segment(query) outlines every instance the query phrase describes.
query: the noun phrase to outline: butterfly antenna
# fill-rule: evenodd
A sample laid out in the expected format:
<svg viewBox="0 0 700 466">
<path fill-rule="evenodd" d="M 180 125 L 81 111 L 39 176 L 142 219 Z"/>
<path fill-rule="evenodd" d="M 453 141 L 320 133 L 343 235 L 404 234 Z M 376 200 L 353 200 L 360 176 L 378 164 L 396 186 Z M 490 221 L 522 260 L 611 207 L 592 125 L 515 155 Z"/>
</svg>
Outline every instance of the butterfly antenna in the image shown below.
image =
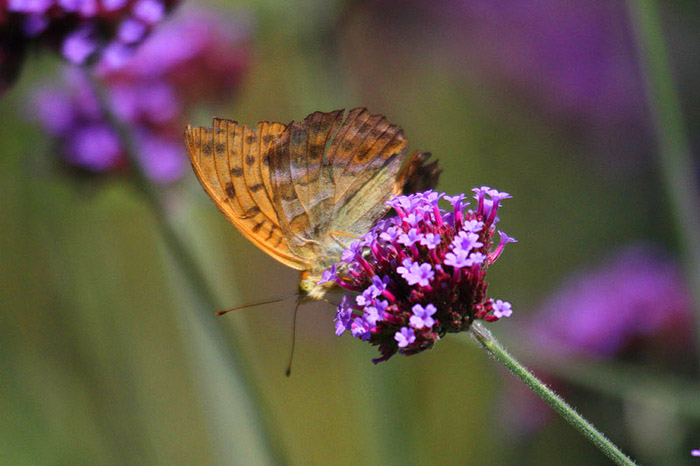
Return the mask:
<svg viewBox="0 0 700 466">
<path fill-rule="evenodd" d="M 274 303 L 282 301 L 299 295 L 299 291 L 287 296 L 259 302 L 251 304 L 248 304 L 230 309 L 224 311 L 220 311 L 216 312 L 216 316 L 221 316 L 234 311 L 240 310 L 246 308 L 253 307 L 261 305 Z"/>
<path fill-rule="evenodd" d="M 296 331 L 297 313 L 301 303 L 300 301 L 297 301 L 296 307 L 295 307 L 293 319 L 292 338 L 292 345 L 287 369 L 286 370 L 285 374 L 288 378 L 291 374 L 291 368 L 295 349 L 296 337 Z"/>
</svg>

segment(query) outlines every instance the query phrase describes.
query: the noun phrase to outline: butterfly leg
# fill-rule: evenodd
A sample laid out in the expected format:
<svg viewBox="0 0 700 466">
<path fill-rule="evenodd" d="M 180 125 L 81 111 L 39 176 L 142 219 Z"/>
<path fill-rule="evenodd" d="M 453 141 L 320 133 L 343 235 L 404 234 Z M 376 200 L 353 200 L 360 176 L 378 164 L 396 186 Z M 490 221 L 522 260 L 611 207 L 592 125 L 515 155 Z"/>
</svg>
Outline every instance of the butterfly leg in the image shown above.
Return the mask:
<svg viewBox="0 0 700 466">
<path fill-rule="evenodd" d="M 349 246 L 342 243 L 336 236 L 349 237 L 347 238 L 357 239 L 361 239 L 358 236 L 350 234 L 339 232 L 329 232 L 329 236 L 341 247 L 346 250 Z"/>
</svg>

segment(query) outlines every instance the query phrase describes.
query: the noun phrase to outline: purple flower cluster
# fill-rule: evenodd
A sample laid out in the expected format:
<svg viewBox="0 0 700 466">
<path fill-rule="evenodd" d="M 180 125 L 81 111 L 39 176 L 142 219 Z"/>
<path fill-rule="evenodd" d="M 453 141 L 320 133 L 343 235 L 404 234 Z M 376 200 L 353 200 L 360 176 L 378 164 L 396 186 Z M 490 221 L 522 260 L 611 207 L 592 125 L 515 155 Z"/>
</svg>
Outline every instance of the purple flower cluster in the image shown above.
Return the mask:
<svg viewBox="0 0 700 466">
<path fill-rule="evenodd" d="M 0 71 L 0 91 L 17 75 L 28 44 L 45 45 L 60 51 L 65 58 L 76 64 L 82 64 L 100 55 L 109 61 L 122 60 L 136 47 L 176 4 L 175 0 L 0 0 Z"/>
<path fill-rule="evenodd" d="M 372 360 L 377 363 L 388 359 L 397 352 L 409 355 L 428 349 L 445 334 L 466 331 L 476 318 L 492 322 L 511 315 L 511 305 L 504 301 L 487 298 L 485 277 L 487 269 L 501 254 L 506 243 L 516 241 L 500 231 L 500 244 L 493 250 L 492 243 L 499 206 L 509 195 L 487 187 L 474 188 L 477 205 L 475 210 L 467 210 L 464 193 L 453 197 L 432 191 L 394 198 L 386 203 L 395 210 L 398 216 L 379 221 L 371 231 L 344 251 L 341 262 L 325 272 L 322 282 L 333 281 L 343 288 L 352 292 L 345 295 L 339 305 L 335 320 L 336 335 L 349 331 L 355 337 L 378 347 L 382 357 Z M 450 203 L 453 209 L 448 212 L 438 206 L 441 197 Z"/>
<path fill-rule="evenodd" d="M 141 164 L 147 176 L 157 182 L 172 182 L 184 173 L 187 163 L 181 140 L 186 111 L 192 104 L 228 98 L 237 87 L 248 65 L 248 57 L 245 28 L 223 19 L 219 16 L 198 11 L 163 25 L 121 66 L 116 66 L 118 61 L 102 61 L 98 66 L 99 75 L 106 82 L 112 106 L 117 115 L 132 127 L 141 153 Z M 55 137 L 64 161 L 89 173 L 112 173 L 128 166 L 122 144 L 114 128 L 110 126 L 98 102 L 95 92 L 81 69 L 71 69 L 66 73 L 65 86 L 48 85 L 35 93 L 34 104 L 36 116 L 48 132 Z"/>
</svg>

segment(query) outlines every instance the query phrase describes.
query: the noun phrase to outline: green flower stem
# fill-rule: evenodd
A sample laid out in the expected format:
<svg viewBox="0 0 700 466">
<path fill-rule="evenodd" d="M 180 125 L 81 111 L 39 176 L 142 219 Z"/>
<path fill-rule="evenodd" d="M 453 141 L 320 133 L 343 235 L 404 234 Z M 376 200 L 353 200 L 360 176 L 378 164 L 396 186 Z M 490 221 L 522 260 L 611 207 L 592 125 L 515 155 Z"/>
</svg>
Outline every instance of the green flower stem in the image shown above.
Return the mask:
<svg viewBox="0 0 700 466">
<path fill-rule="evenodd" d="M 142 170 L 141 163 L 137 155 L 140 151 L 129 126 L 116 115 L 107 96 L 107 90 L 98 77 L 88 72 L 89 77 L 97 95 L 102 109 L 108 122 L 118 133 L 123 144 L 132 169 L 132 181 L 152 211 L 164 242 L 174 262 L 182 273 L 187 292 L 197 304 L 196 309 L 200 314 L 193 316 L 201 323 L 209 339 L 217 343 L 216 347 L 224 353 L 223 358 L 228 361 L 230 371 L 235 377 L 235 385 L 240 386 L 247 401 L 240 401 L 251 408 L 246 411 L 246 423 L 254 429 L 253 435 L 275 464 L 283 464 L 278 439 L 271 428 L 264 420 L 272 417 L 265 415 L 265 407 L 252 380 L 252 371 L 241 357 L 242 353 L 235 340 L 225 335 L 221 327 L 214 322 L 214 311 L 222 309 L 221 305 L 194 256 L 183 240 L 169 217 L 161 196 Z"/>
<path fill-rule="evenodd" d="M 517 377 L 564 418 L 568 422 L 578 430 L 606 455 L 618 465 L 634 465 L 635 463 L 591 424 L 579 414 L 560 397 L 550 389 L 512 356 L 493 336 L 480 322 L 474 322 L 470 328 L 470 332 L 483 347 L 497 360 L 503 364 Z"/>
<path fill-rule="evenodd" d="M 697 171 L 693 165 L 689 140 L 684 124 L 678 96 L 675 90 L 669 58 L 667 52 L 657 4 L 654 0 L 628 0 L 627 6 L 634 29 L 643 74 L 645 79 L 646 91 L 654 123 L 658 145 L 658 156 L 664 184 L 671 204 L 681 247 L 685 260 L 686 275 L 695 304 L 696 329 L 700 339 L 700 209 L 698 205 L 700 198 L 700 190 L 697 183 Z"/>
<path fill-rule="evenodd" d="M 535 369 L 539 368 L 567 382 L 614 397 L 622 398 L 653 398 L 661 403 L 670 413 L 684 418 L 696 420 L 700 419 L 700 383 L 672 374 L 658 373 L 640 365 L 618 361 L 606 361 L 541 350 L 530 344 L 519 344 L 516 349 L 522 360 Z"/>
</svg>

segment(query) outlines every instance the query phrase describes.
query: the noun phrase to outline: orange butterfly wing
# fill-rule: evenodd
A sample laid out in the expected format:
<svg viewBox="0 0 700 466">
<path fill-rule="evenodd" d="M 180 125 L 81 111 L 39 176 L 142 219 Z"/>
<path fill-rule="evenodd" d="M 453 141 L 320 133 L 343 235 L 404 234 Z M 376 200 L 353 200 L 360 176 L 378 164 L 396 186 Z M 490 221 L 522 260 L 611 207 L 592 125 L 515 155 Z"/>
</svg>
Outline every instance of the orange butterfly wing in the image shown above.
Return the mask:
<svg viewBox="0 0 700 466">
<path fill-rule="evenodd" d="M 270 179 L 267 154 L 271 145 L 285 129 L 285 125 L 279 123 L 259 122 L 254 131 L 233 121 L 214 118 L 213 128 L 194 127 L 188 126 L 185 132 L 185 138 L 192 166 L 204 189 L 224 215 L 232 222 L 245 237 L 262 250 L 277 260 L 295 269 L 304 270 L 309 268 L 309 262 L 295 254 L 290 250 L 275 211 L 272 205 L 272 188 Z"/>
<path fill-rule="evenodd" d="M 288 124 L 260 122 L 254 131 L 229 120 L 214 119 L 213 128 L 187 127 L 186 141 L 193 167 L 205 190 L 219 208 L 244 236 L 272 257 L 293 268 L 310 271 L 310 278 L 317 279 L 323 270 L 339 259 L 343 248 L 329 236 L 333 231 L 359 236 L 365 234 L 388 209 L 384 202 L 393 194 L 400 194 L 408 186 L 435 187 L 439 171 L 435 163 L 423 165 L 429 154 L 417 151 L 405 162 L 407 141 L 400 127 L 390 124 L 383 115 L 371 115 L 365 108 L 355 108 L 344 117 L 342 110 L 327 113 L 315 112 L 301 121 Z"/>
<path fill-rule="evenodd" d="M 291 250 L 311 263 L 310 278 L 318 277 L 321 271 L 339 259 L 342 249 L 329 233 L 336 232 L 357 236 L 367 233 L 371 227 L 388 209 L 384 202 L 393 194 L 402 194 L 404 185 L 417 176 L 427 175 L 421 168 L 429 155 L 416 151 L 405 164 L 407 141 L 400 127 L 390 124 L 383 115 L 371 115 L 364 107 L 351 110 L 343 119 L 343 111 L 325 113 L 315 112 L 302 121 L 289 123 L 271 149 L 269 156 L 272 181 L 273 205 Z M 437 174 L 431 174 L 429 184 L 437 182 Z"/>
</svg>

